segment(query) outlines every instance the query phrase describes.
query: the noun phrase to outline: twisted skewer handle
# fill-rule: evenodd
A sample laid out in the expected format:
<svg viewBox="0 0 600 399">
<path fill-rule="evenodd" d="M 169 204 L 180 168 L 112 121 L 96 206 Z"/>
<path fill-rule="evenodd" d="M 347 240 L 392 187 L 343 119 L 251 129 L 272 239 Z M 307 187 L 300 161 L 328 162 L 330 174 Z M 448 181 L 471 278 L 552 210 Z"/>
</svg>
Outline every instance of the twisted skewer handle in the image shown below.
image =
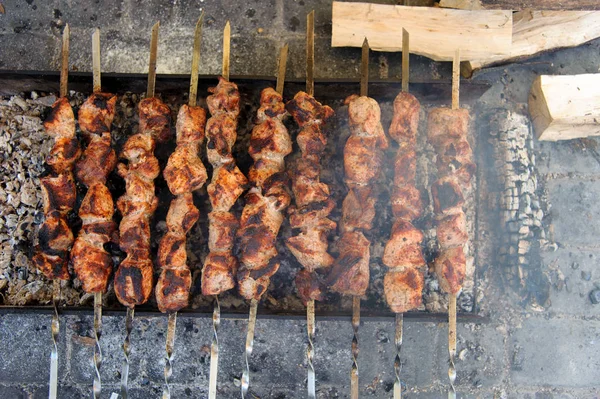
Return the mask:
<svg viewBox="0 0 600 399">
<path fill-rule="evenodd" d="M 457 308 L 456 304 L 457 300 L 457 296 L 451 294 L 449 297 L 449 307 L 448 311 L 449 315 L 449 331 L 448 338 L 449 346 L 448 344 L 449 352 L 449 365 L 448 374 L 450 385 L 448 392 L 448 399 L 456 399 L 455 381 L 457 376 L 455 367 L 456 345 L 456 339 L 457 335 L 456 330 L 456 314 Z"/>
<path fill-rule="evenodd" d="M 401 378 L 400 380 L 402 366 L 401 359 L 401 349 L 403 341 L 403 313 L 397 313 L 395 320 L 395 337 L 396 355 L 394 363 L 395 376 L 394 389 L 394 399 L 402 399 L 402 393 Z"/>
<path fill-rule="evenodd" d="M 134 315 L 134 307 L 128 307 L 127 310 L 125 325 L 126 323 L 126 334 L 125 339 L 122 346 L 124 354 L 124 360 L 122 365 L 121 378 L 121 399 L 128 399 L 128 385 L 129 363 L 129 358 L 131 351 L 130 340 L 130 336 L 132 331 Z"/>
<path fill-rule="evenodd" d="M 95 343 L 93 359 L 95 374 L 93 384 L 93 398 L 96 399 L 100 398 L 101 392 L 101 382 L 100 369 L 102 361 L 102 354 L 100 344 L 100 339 L 102 332 L 102 293 L 100 292 L 94 294 L 94 335 Z"/>
<path fill-rule="evenodd" d="M 217 387 L 218 364 L 219 360 L 219 353 L 218 330 L 220 326 L 220 307 L 218 297 L 219 296 L 215 296 L 215 300 L 213 312 L 213 338 L 211 346 L 210 374 L 209 379 L 209 399 L 216 399 Z"/>
<path fill-rule="evenodd" d="M 58 337 L 60 329 L 60 326 L 58 310 L 58 303 L 60 299 L 60 280 L 53 280 L 53 302 L 54 312 L 51 323 L 51 327 L 52 347 L 50 361 L 50 370 L 49 393 L 49 399 L 57 399 L 58 373 Z"/>
<path fill-rule="evenodd" d="M 313 362 L 314 356 L 314 349 L 315 327 L 315 304 L 314 300 L 310 300 L 307 304 L 307 330 L 308 344 L 307 348 L 308 378 L 307 383 L 308 399 L 316 399 L 316 384 L 315 371 Z"/>
<path fill-rule="evenodd" d="M 245 364 L 245 370 L 243 371 L 241 383 L 241 389 L 242 399 L 246 398 L 249 388 L 249 375 L 250 371 L 249 366 L 249 359 L 251 356 L 253 350 L 254 336 L 255 330 L 258 301 L 254 298 L 251 302 L 249 313 L 249 318 L 244 358 Z"/>
<path fill-rule="evenodd" d="M 359 395 L 359 388 L 358 379 L 359 375 L 358 368 L 358 356 L 359 352 L 358 339 L 358 331 L 360 324 L 360 297 L 354 296 L 353 299 L 352 327 L 353 327 L 352 352 L 351 384 L 351 399 L 358 399 Z"/>
<path fill-rule="evenodd" d="M 163 390 L 162 399 L 170 399 L 171 397 L 169 379 L 172 375 L 172 367 L 174 346 L 176 327 L 177 316 L 177 312 L 173 312 L 168 314 L 168 324 L 166 340 L 165 353 L 165 363 L 164 372 L 165 386 Z"/>
</svg>

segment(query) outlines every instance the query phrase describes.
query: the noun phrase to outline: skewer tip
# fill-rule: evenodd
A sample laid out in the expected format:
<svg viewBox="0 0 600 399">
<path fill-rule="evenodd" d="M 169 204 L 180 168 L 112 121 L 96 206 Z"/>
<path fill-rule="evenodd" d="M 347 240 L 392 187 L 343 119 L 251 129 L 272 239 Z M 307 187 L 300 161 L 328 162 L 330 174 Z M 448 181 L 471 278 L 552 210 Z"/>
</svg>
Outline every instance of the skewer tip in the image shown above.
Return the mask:
<svg viewBox="0 0 600 399">
<path fill-rule="evenodd" d="M 365 37 L 362 45 L 361 66 L 360 91 L 360 96 L 367 96 L 368 92 L 369 67 L 369 45 L 367 37 Z"/>
<path fill-rule="evenodd" d="M 452 109 L 459 109 L 460 105 L 459 103 L 460 73 L 460 48 L 457 48 L 455 52 L 453 60 L 452 73 Z"/>
</svg>

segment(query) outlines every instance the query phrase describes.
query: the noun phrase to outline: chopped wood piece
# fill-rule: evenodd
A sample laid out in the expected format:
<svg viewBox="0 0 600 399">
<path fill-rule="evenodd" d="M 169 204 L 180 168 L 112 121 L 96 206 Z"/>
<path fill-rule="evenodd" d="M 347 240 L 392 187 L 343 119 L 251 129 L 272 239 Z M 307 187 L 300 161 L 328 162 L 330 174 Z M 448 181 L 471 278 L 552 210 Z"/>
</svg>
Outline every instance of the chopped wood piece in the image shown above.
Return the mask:
<svg viewBox="0 0 600 399">
<path fill-rule="evenodd" d="M 527 9 L 546 10 L 600 10 L 600 2 L 597 0 L 563 0 L 559 1 L 553 0 L 481 0 L 483 7 L 487 9 L 502 9 L 523 10 Z"/>
<path fill-rule="evenodd" d="M 559 48 L 574 47 L 596 38 L 600 37 L 600 12 L 592 11 L 535 11 L 527 10 L 514 13 L 513 18 L 512 48 L 509 55 L 488 56 L 477 59 L 469 59 L 468 63 L 464 64 L 463 75 L 471 76 L 474 70 L 480 69 L 488 65 L 521 59 L 539 53 Z"/>
<path fill-rule="evenodd" d="M 486 59 L 493 57 L 505 57 L 510 54 L 512 35 L 512 12 L 499 10 L 489 11 L 470 11 L 420 7 L 413 7 L 360 3 L 333 2 L 332 47 L 361 47 L 365 38 L 369 41 L 370 48 L 377 51 L 401 51 L 403 27 L 411 34 L 411 52 L 431 58 L 437 61 L 449 61 L 453 59 L 456 48 L 460 48 L 462 60 Z"/>
<path fill-rule="evenodd" d="M 541 75 L 536 79 L 531 89 L 529 97 L 529 110 L 538 139 L 548 141 L 565 140 L 590 136 L 600 135 L 600 74 L 580 74 L 582 75 L 558 76 Z"/>
<path fill-rule="evenodd" d="M 600 3 L 596 0 L 564 0 L 560 1 L 550 0 L 441 0 L 439 3 L 440 7 L 462 9 L 468 10 L 483 9 L 501 9 L 524 10 L 528 9 L 533 10 L 600 10 Z"/>
</svg>

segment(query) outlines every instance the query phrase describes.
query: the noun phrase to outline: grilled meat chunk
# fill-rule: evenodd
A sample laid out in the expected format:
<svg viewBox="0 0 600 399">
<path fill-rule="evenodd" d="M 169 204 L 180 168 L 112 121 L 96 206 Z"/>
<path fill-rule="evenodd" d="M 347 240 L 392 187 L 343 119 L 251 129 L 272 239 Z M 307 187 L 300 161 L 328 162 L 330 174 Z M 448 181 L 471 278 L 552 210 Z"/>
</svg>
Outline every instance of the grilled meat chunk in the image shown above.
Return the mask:
<svg viewBox="0 0 600 399">
<path fill-rule="evenodd" d="M 170 108 L 156 98 L 148 98 L 141 101 L 138 107 L 140 123 L 139 132 L 128 139 L 123 148 L 121 156 L 127 163 L 120 163 L 117 168 L 119 174 L 126 182 L 126 193 L 116 202 L 122 217 L 119 227 L 120 237 L 119 245 L 127 255 L 115 274 L 115 291 L 118 299 L 124 306 L 131 307 L 145 303 L 150 297 L 153 286 L 153 268 L 150 249 L 150 223 L 158 202 L 155 192 L 154 182 L 160 171 L 158 161 L 154 155 L 156 141 L 162 142 L 170 138 Z"/>
<path fill-rule="evenodd" d="M 73 246 L 71 253 L 71 259 L 76 275 L 82 283 L 85 292 L 90 293 L 105 292 L 108 285 L 108 281 L 113 269 L 112 256 L 103 248 L 109 242 L 119 242 L 116 236 L 117 226 L 113 220 L 114 206 L 110 191 L 104 184 L 98 182 L 89 187 L 79 211 L 79 215 L 82 221 L 82 228 Z"/>
<path fill-rule="evenodd" d="M 345 100 L 348 106 L 349 126 L 351 134 L 344 145 L 344 166 L 345 180 L 349 190 L 342 207 L 342 220 L 340 227 L 339 256 L 335 261 L 328 280 L 332 290 L 345 295 L 361 296 L 365 295 L 369 280 L 369 242 L 362 233 L 371 229 L 375 213 L 375 206 L 377 199 L 375 180 L 379 175 L 383 159 L 383 150 L 389 145 L 380 121 L 381 115 L 379 106 L 374 99 L 364 96 L 352 95 Z"/>
<path fill-rule="evenodd" d="M 80 149 L 75 134 L 75 120 L 73 111 L 67 98 L 62 96 L 53 104 L 51 112 L 44 124 L 47 134 L 54 138 L 54 142 L 46 161 L 53 173 L 41 179 L 43 207 L 45 218 L 38 232 L 38 244 L 34 250 L 33 264 L 49 279 L 58 279 L 67 280 L 69 276 L 67 265 L 69 252 L 74 239 L 73 235 L 67 221 L 67 214 L 73 209 L 76 199 L 76 189 L 73 174 L 74 165 L 80 155 Z"/>
<path fill-rule="evenodd" d="M 369 279 L 370 243 L 360 231 L 344 233 L 341 238 L 338 244 L 340 255 L 334 262 L 328 281 L 332 291 L 346 295 L 361 296 L 365 294 L 368 287 Z"/>
<path fill-rule="evenodd" d="M 290 196 L 287 179 L 284 174 L 285 165 L 284 157 L 292 151 L 291 139 L 282 121 L 287 115 L 281 95 L 271 88 L 266 88 L 261 93 L 261 105 L 257 113 L 256 123 L 250 139 L 249 152 L 254 161 L 249 173 L 251 188 L 245 198 L 246 202 L 240 221 L 240 228 L 237 235 L 241 266 L 238 276 L 240 294 L 247 299 L 259 299 L 269 286 L 270 278 L 279 267 L 279 263 L 270 262 L 278 255 L 275 243 L 283 218 L 283 212 L 290 204 Z"/>
<path fill-rule="evenodd" d="M 317 271 L 327 272 L 333 264 L 333 258 L 328 252 L 328 236 L 336 227 L 336 223 L 328 218 L 336 203 L 331 199 L 328 185 L 320 181 L 321 166 L 320 157 L 326 146 L 328 140 L 322 130 L 323 125 L 333 116 L 333 111 L 330 107 L 322 105 L 312 96 L 304 92 L 298 92 L 293 99 L 286 104 L 286 108 L 300 128 L 296 139 L 301 152 L 300 157 L 294 162 L 290 172 L 294 204 L 288 211 L 291 227 L 295 229 L 294 235 L 286 239 L 286 246 L 304 268 L 296 276 L 296 284 L 299 296 L 305 304 L 310 300 L 323 300 L 325 285 Z"/>
<path fill-rule="evenodd" d="M 476 169 L 471 148 L 467 140 L 469 117 L 469 110 L 463 109 L 436 108 L 430 112 L 428 120 L 428 139 L 437 152 L 438 180 L 432 185 L 431 189 L 435 213 L 438 220 L 437 233 L 438 242 L 440 246 L 440 252 L 434 263 L 434 269 L 441 287 L 446 292 L 456 296 L 462 288 L 462 284 L 466 274 L 466 259 L 464 251 L 464 247 L 468 239 L 466 224 L 466 217 L 463 209 L 465 194 L 470 189 L 470 182 Z"/>
<path fill-rule="evenodd" d="M 232 253 L 236 234 L 239 224 L 237 218 L 230 210 L 244 191 L 247 183 L 247 179 L 236 165 L 232 153 L 232 148 L 237 138 L 237 119 L 240 111 L 239 106 L 240 96 L 236 84 L 219 77 L 219 82 L 217 86 L 208 90 L 213 94 L 206 99 L 211 116 L 206 123 L 207 151 L 208 160 L 213 167 L 213 175 L 207 190 L 212 209 L 209 215 L 209 254 L 204 261 L 201 284 L 203 295 L 217 295 L 230 289 L 235 286 L 235 274 L 237 270 L 237 260 Z"/>
<path fill-rule="evenodd" d="M 411 94 L 401 91 L 394 100 L 394 113 L 389 132 L 391 136 L 399 145 L 395 158 L 394 167 L 394 177 L 390 199 L 395 220 L 389 239 L 385 246 L 382 261 L 389 269 L 384 278 L 384 290 L 386 301 L 391 310 L 397 313 L 403 313 L 417 308 L 422 303 L 422 293 L 424 282 L 423 272 L 426 264 L 422 252 L 421 244 L 423 240 L 423 233 L 411 223 L 422 215 L 423 207 L 420 193 L 415 184 L 416 172 L 416 148 L 420 109 L 420 102 Z"/>
<path fill-rule="evenodd" d="M 199 212 L 193 203 L 192 193 L 186 193 L 178 196 L 172 200 L 166 219 L 167 232 L 160 241 L 157 262 L 161 270 L 156 286 L 155 293 L 158 306 L 161 312 L 175 312 L 187 306 L 192 281 L 191 272 L 187 264 L 186 241 L 186 235 L 199 218 Z"/>
</svg>

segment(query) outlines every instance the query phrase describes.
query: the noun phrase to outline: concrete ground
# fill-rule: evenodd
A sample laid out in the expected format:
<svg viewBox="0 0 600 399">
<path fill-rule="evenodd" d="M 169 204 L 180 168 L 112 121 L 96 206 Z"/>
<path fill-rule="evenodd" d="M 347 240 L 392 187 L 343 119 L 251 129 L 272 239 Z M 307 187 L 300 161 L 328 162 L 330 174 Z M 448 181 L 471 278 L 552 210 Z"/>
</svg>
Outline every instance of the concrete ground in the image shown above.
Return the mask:
<svg viewBox="0 0 600 399">
<path fill-rule="evenodd" d="M 485 279 L 478 313 L 487 318 L 481 323 L 460 323 L 458 333 L 457 389 L 461 398 L 600 398 L 600 304 L 593 304 L 589 295 L 600 287 L 600 246 L 596 240 L 600 232 L 600 155 L 596 138 L 557 143 L 543 143 L 533 140 L 528 153 L 536 183 L 532 199 L 544 204 L 543 226 L 531 242 L 538 244 L 520 264 L 527 276 L 516 285 L 509 276 L 514 264 L 499 260 L 502 234 L 480 227 L 479 234 L 491 249 L 477 262 Z M 225 19 L 231 19 L 233 30 L 232 75 L 274 75 L 276 50 L 284 40 L 290 44 L 289 76 L 303 77 L 305 13 L 316 8 L 316 75 L 323 78 L 358 77 L 360 49 L 331 49 L 329 45 L 331 25 L 331 3 L 313 0 L 229 1 L 158 1 L 114 0 L 81 4 L 68 0 L 1 0 L 6 14 L 0 14 L 0 69 L 57 70 L 61 27 L 68 21 L 72 31 L 72 67 L 80 71 L 91 69 L 89 40 L 93 27 L 102 27 L 103 69 L 114 72 L 145 72 L 149 29 L 156 20 L 161 19 L 159 73 L 188 73 L 193 23 L 203 8 L 206 13 L 201 74 L 219 74 L 221 30 Z M 0 398 L 46 398 L 49 364 L 50 316 L 13 313 L 0 316 Z M 259 398 L 295 398 L 305 396 L 304 321 L 259 320 L 252 364 L 251 391 Z M 505 111 L 508 116 L 526 114 L 527 93 L 536 74 L 570 74 L 599 72 L 600 41 L 596 40 L 575 49 L 561 50 L 517 64 L 489 69 L 473 77 L 493 84 L 475 108 L 481 115 Z M 443 398 L 447 384 L 447 324 L 409 320 L 405 324 L 402 372 L 407 398 Z M 173 380 L 174 397 L 206 398 L 211 319 L 181 316 L 178 321 Z M 61 398 L 90 397 L 92 376 L 92 318 L 89 314 L 63 315 L 59 346 Z M 319 398 L 349 398 L 348 377 L 352 329 L 348 320 L 318 320 L 316 363 Z M 131 373 L 132 398 L 160 398 L 166 317 L 138 317 L 134 331 Z M 366 321 L 360 328 L 361 397 L 390 398 L 393 381 L 393 322 L 389 321 Z M 238 397 L 246 321 L 225 318 L 221 326 L 221 365 L 219 398 Z M 122 356 L 119 346 L 123 338 L 122 315 L 104 317 L 104 398 L 117 391 Z M 449 78 L 451 66 L 412 56 L 412 78 L 419 80 Z M 398 77 L 400 67 L 400 54 L 371 53 L 372 77 Z M 479 123 L 479 136 L 493 148 L 502 135 L 491 131 L 502 125 Z M 495 189 L 490 188 L 490 203 L 497 201 Z M 526 118 L 521 128 L 531 135 Z"/>
</svg>

